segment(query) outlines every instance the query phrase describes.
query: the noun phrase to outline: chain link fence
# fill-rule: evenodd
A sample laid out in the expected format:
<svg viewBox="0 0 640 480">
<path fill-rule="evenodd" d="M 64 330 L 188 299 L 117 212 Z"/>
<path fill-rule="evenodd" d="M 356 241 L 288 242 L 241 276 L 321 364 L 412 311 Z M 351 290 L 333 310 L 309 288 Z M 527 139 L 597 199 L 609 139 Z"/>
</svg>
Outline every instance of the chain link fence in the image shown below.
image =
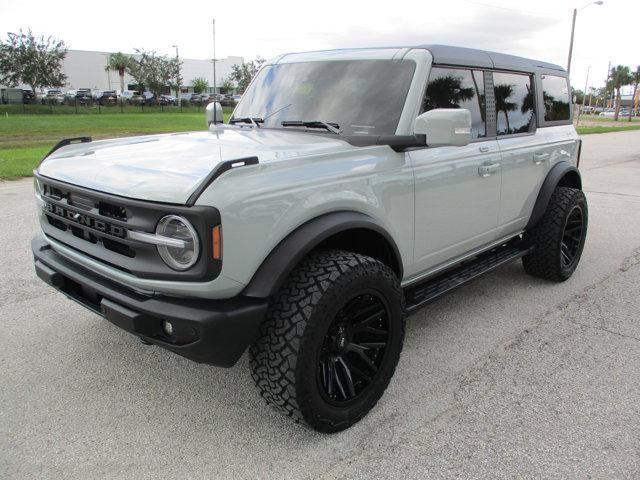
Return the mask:
<svg viewBox="0 0 640 480">
<path fill-rule="evenodd" d="M 154 101 L 136 102 L 131 102 L 121 99 L 102 102 L 91 99 L 70 99 L 63 102 L 49 101 L 34 103 L 10 104 L 0 105 L 0 115 L 23 114 L 45 115 L 50 114 L 105 114 L 138 113 L 204 113 L 208 101 L 194 101 L 182 100 L 180 104 Z M 224 105 L 225 111 L 232 109 L 234 105 Z"/>
</svg>

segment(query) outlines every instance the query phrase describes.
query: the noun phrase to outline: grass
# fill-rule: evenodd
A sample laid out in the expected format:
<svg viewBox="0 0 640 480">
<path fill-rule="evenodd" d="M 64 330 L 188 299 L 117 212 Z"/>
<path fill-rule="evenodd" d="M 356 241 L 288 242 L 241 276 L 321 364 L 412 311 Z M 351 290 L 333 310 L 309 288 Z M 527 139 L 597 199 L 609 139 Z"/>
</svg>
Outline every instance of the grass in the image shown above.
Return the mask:
<svg viewBox="0 0 640 480">
<path fill-rule="evenodd" d="M 32 175 L 32 171 L 49 149 L 62 138 L 82 136 L 90 136 L 95 139 L 122 137 L 143 134 L 166 133 L 172 132 L 202 130 L 206 129 L 204 113 L 155 113 L 147 113 L 55 115 L 7 114 L 0 116 L 0 178 L 8 179 Z M 230 114 L 230 110 L 225 109 L 225 120 Z"/>
<path fill-rule="evenodd" d="M 597 134 L 614 132 L 634 130 L 640 130 L 640 125 L 611 126 L 604 126 L 596 125 L 594 126 L 581 126 L 577 127 L 577 131 L 580 135 L 593 134 Z"/>
<path fill-rule="evenodd" d="M 30 176 L 34 168 L 53 145 L 63 138 L 82 136 L 90 136 L 95 139 L 122 137 L 143 134 L 166 133 L 183 131 L 206 130 L 205 117 L 203 111 L 195 111 L 188 113 L 181 113 L 175 109 L 163 112 L 157 110 L 150 113 L 148 107 L 143 113 L 139 107 L 133 107 L 125 113 L 102 109 L 112 113 L 97 114 L 97 110 L 86 114 L 31 114 L 11 113 L 7 107 L 17 107 L 19 112 L 22 106 L 5 106 L 0 111 L 0 178 L 9 179 Z M 640 129 L 640 118 L 636 117 L 630 125 L 626 120 L 615 122 L 611 118 L 583 115 L 577 131 L 582 135 Z M 232 110 L 225 107 L 225 121 L 229 116 Z"/>
</svg>

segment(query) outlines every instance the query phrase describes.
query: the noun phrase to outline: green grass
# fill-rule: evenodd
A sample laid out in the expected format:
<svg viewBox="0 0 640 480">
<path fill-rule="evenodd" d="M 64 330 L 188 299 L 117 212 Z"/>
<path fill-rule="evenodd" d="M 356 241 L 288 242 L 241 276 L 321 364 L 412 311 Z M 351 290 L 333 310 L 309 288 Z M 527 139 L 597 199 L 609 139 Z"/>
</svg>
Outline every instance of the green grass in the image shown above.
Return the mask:
<svg viewBox="0 0 640 480">
<path fill-rule="evenodd" d="M 640 125 L 628 125 L 624 126 L 581 126 L 577 127 L 577 132 L 582 135 L 589 134 L 593 134 L 608 133 L 613 132 L 635 130 L 640 130 Z"/>
<path fill-rule="evenodd" d="M 200 130 L 206 130 L 204 113 L 177 113 L 155 113 L 94 114 L 62 115 L 51 115 L 9 114 L 0 116 L 0 178 L 7 179 L 31 175 L 32 171 L 46 152 L 61 139 L 80 136 L 90 136 L 95 139 L 122 137 L 135 135 Z M 230 110 L 225 108 L 225 121 L 230 116 Z"/>
<path fill-rule="evenodd" d="M 7 179 L 30 176 L 32 171 L 49 149 L 62 138 L 82 136 L 90 136 L 95 139 L 110 138 L 146 134 L 201 130 L 206 130 L 204 112 L 181 113 L 175 109 L 169 112 L 150 111 L 146 108 L 144 113 L 139 109 L 125 113 L 118 113 L 111 109 L 111 113 L 65 114 L 20 114 L 10 113 L 6 107 L 22 107 L 18 106 L 6 106 L 0 113 L 0 178 Z M 577 128 L 579 134 L 593 134 L 640 129 L 640 124 L 636 123 L 618 122 L 607 125 L 589 125 L 588 120 L 609 122 L 613 119 L 603 117 L 583 116 L 585 123 Z M 225 121 L 229 116 L 232 110 L 225 107 Z"/>
</svg>

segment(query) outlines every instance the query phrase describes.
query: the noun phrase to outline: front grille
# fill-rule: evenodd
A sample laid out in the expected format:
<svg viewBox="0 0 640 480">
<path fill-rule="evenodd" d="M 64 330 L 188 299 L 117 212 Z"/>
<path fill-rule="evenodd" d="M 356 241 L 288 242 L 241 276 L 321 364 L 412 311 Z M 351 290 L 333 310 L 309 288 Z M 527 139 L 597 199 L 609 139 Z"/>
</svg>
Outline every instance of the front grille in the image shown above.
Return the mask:
<svg viewBox="0 0 640 480">
<path fill-rule="evenodd" d="M 196 280 L 216 277 L 221 269 L 221 261 L 207 258 L 202 252 L 211 252 L 210 234 L 204 235 L 200 232 L 210 232 L 212 227 L 220 223 L 219 211 L 210 207 L 188 207 L 135 200 L 94 191 L 46 178 L 36 174 L 42 185 L 42 199 L 44 203 L 41 218 L 42 229 L 48 237 L 90 257 L 142 278 Z M 177 272 L 168 267 L 161 258 L 155 245 L 131 239 L 128 234 L 129 230 L 152 233 L 163 216 L 171 214 L 182 215 L 199 231 L 201 246 L 201 256 L 196 265 L 186 272 Z"/>
</svg>

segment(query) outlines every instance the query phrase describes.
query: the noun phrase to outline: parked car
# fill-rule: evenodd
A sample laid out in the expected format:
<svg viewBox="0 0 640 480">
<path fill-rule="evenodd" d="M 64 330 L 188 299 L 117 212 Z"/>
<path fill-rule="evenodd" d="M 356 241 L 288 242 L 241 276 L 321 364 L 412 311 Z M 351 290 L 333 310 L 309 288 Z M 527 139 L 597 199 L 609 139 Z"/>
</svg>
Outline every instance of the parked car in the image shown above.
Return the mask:
<svg viewBox="0 0 640 480">
<path fill-rule="evenodd" d="M 628 117 L 629 115 L 629 109 L 628 109 L 624 108 L 626 109 L 621 109 L 619 112 L 619 117 Z"/>
<path fill-rule="evenodd" d="M 593 106 L 583 106 L 582 109 L 582 113 L 585 114 L 592 114 L 594 111 L 595 110 Z"/>
<path fill-rule="evenodd" d="M 65 96 L 61 89 L 47 89 L 44 95 L 41 100 L 42 105 L 43 104 L 58 103 L 62 104 L 64 102 Z"/>
<path fill-rule="evenodd" d="M 177 102 L 176 97 L 175 97 L 171 95 L 160 95 L 159 100 L 159 104 L 162 105 L 175 105 Z"/>
<path fill-rule="evenodd" d="M 103 106 L 114 105 L 117 103 L 118 97 L 116 90 L 107 90 L 105 91 L 101 91 L 95 95 L 95 99 L 99 104 Z"/>
<path fill-rule="evenodd" d="M 235 101 L 234 96 L 230 94 L 225 94 L 220 102 L 222 106 L 234 106 L 236 102 Z"/>
<path fill-rule="evenodd" d="M 605 108 L 601 113 L 600 111 L 599 116 L 606 117 L 614 117 L 615 115 L 615 109 L 613 108 Z"/>
<path fill-rule="evenodd" d="M 120 92 L 119 96 L 122 101 L 127 103 L 131 103 L 132 98 L 141 94 L 137 91 L 133 90 L 124 90 Z"/>
<path fill-rule="evenodd" d="M 180 94 L 181 101 L 185 101 L 197 103 L 202 101 L 202 97 L 201 94 L 195 93 L 184 92 Z"/>
<path fill-rule="evenodd" d="M 37 103 L 37 99 L 36 95 L 32 90 L 28 89 L 23 89 L 22 93 L 23 97 L 23 104 L 33 104 Z"/>
<path fill-rule="evenodd" d="M 79 88 L 81 89 L 73 89 L 66 92 L 64 99 L 65 103 L 72 105 L 76 104 L 79 105 L 85 105 L 92 102 L 91 89 Z"/>
<path fill-rule="evenodd" d="M 569 79 L 564 67 L 510 55 L 438 45 L 406 48 L 344 50 L 283 55 L 260 70 L 227 125 L 220 125 L 221 107 L 216 103 L 207 106 L 208 131 L 152 136 L 149 142 L 128 138 L 96 142 L 82 138 L 49 154 L 34 171 L 40 228 L 31 244 L 37 275 L 55 289 L 141 339 L 198 362 L 230 367 L 248 350 L 248 365 L 262 398 L 289 417 L 324 432 L 341 431 L 363 418 L 374 406 L 388 386 L 402 351 L 406 317 L 448 292 L 506 264 L 521 259 L 526 273 L 555 283 L 569 280 L 579 264 L 587 234 L 588 208 L 579 169 L 581 142 L 572 123 Z M 532 281 L 530 295 L 548 295 L 548 285 Z M 509 292 L 507 288 L 493 295 L 498 302 Z M 157 356 L 155 368 L 162 370 L 165 357 Z M 500 101 L 513 107 L 498 111 Z"/>
</svg>

